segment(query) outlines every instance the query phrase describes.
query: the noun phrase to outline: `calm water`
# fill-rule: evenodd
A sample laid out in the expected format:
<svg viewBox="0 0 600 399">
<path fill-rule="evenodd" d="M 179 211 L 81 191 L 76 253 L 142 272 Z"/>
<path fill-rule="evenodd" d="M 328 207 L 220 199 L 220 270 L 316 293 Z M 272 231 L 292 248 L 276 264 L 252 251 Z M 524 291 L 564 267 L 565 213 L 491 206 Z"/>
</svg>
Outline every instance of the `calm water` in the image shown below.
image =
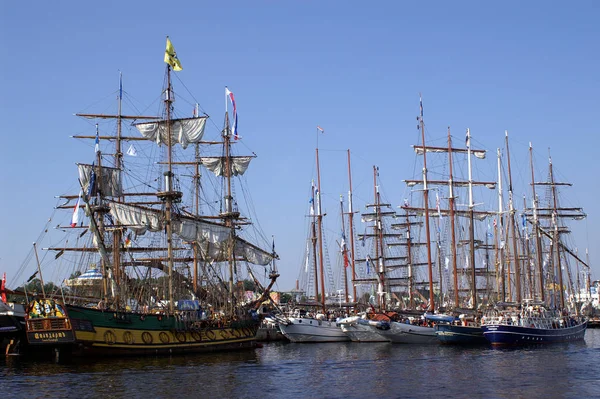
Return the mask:
<svg viewBox="0 0 600 399">
<path fill-rule="evenodd" d="M 443 346 L 415 346 L 381 343 L 347 343 L 313 344 L 272 343 L 258 349 L 235 353 L 186 356 L 166 358 L 111 359 L 56 364 L 13 357 L 0 357 L 0 398 L 114 398 L 335 398 L 374 398 L 379 397 L 402 398 L 454 397 L 465 398 L 600 398 L 600 330 L 589 329 L 581 343 L 521 349 L 458 348 Z"/>
</svg>

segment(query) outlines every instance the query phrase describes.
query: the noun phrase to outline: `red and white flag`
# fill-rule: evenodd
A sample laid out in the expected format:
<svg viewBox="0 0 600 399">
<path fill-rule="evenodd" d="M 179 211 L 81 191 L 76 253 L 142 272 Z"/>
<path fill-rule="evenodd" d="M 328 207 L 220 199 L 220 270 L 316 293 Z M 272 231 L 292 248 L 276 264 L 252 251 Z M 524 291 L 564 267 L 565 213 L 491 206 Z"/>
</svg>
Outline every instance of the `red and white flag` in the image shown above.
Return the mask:
<svg viewBox="0 0 600 399">
<path fill-rule="evenodd" d="M 80 191 L 78 199 L 74 209 L 73 215 L 72 216 L 71 227 L 76 227 L 79 223 L 79 213 L 80 203 L 82 195 L 82 191 Z"/>
<path fill-rule="evenodd" d="M 234 139 L 237 140 L 239 139 L 237 127 L 238 120 L 237 115 L 237 110 L 234 95 L 226 86 L 225 90 L 226 96 L 231 102 L 233 107 L 233 129 Z"/>
</svg>

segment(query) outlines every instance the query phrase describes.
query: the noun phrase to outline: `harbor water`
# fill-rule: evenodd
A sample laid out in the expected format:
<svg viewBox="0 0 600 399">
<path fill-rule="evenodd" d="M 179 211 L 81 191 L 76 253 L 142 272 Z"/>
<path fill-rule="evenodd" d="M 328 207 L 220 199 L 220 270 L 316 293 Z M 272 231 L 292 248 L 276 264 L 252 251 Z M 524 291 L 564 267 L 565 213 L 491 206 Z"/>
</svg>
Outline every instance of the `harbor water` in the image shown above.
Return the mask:
<svg viewBox="0 0 600 399">
<path fill-rule="evenodd" d="M 283 398 L 417 398 L 430 397 L 473 398 L 583 398 L 600 397 L 600 329 L 587 329 L 585 340 L 575 343 L 526 348 L 496 349 L 485 347 L 466 348 L 440 345 L 419 346 L 383 343 L 325 343 L 321 344 L 265 343 L 263 347 L 239 352 L 201 355 L 126 359 L 75 360 L 61 364 L 12 356 L 0 358 L 0 392 L 2 398 Z"/>
</svg>

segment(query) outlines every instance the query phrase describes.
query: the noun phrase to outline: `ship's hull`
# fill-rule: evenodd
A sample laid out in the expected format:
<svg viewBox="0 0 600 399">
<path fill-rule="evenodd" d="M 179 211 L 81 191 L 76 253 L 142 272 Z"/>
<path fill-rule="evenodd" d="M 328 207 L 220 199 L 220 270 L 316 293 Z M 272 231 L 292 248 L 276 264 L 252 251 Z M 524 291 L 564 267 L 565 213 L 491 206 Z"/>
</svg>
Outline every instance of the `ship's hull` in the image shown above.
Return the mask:
<svg viewBox="0 0 600 399">
<path fill-rule="evenodd" d="M 397 322 L 391 321 L 389 330 L 379 331 L 379 334 L 383 337 L 388 339 L 394 343 L 417 344 L 438 344 L 439 342 L 433 327 L 419 326 Z"/>
<path fill-rule="evenodd" d="M 280 323 L 279 327 L 284 336 L 292 342 L 299 343 L 330 342 L 339 342 L 350 341 L 350 339 L 335 322 L 308 318 L 288 318 L 285 323 Z"/>
<path fill-rule="evenodd" d="M 66 305 L 68 329 L 57 329 L 54 325 L 59 322 L 53 317 L 53 324 L 49 325 L 48 320 L 42 318 L 34 320 L 38 325 L 53 327 L 46 330 L 28 331 L 29 346 L 40 351 L 50 349 L 59 350 L 66 356 L 86 357 L 113 356 L 166 355 L 192 353 L 237 350 L 255 347 L 259 322 L 254 320 L 234 322 L 224 326 L 197 321 L 187 320 L 180 315 L 142 314 L 126 312 L 118 312 Z"/>
<path fill-rule="evenodd" d="M 482 326 L 484 337 L 494 346 L 511 346 L 522 345 L 545 344 L 570 342 L 584 339 L 587 324 L 587 320 L 576 325 L 564 328 L 538 328 L 513 325 L 495 324 L 486 325 Z"/>
<path fill-rule="evenodd" d="M 484 345 L 489 343 L 484 336 L 481 327 L 471 326 L 465 326 L 446 324 L 438 324 L 435 328 L 436 334 L 439 341 L 445 344 L 474 345 Z"/>
<path fill-rule="evenodd" d="M 24 310 L 21 305 L 15 304 L 7 304 L 0 300 L 0 353 L 11 353 L 18 343 L 25 342 L 25 323 Z M 7 351 L 7 346 L 9 347 Z"/>
<path fill-rule="evenodd" d="M 349 337 L 352 342 L 389 342 L 389 339 L 384 337 L 377 332 L 383 328 L 384 324 L 389 329 L 389 324 L 383 322 L 364 320 L 356 316 L 340 320 L 339 324 L 343 332 Z"/>
</svg>

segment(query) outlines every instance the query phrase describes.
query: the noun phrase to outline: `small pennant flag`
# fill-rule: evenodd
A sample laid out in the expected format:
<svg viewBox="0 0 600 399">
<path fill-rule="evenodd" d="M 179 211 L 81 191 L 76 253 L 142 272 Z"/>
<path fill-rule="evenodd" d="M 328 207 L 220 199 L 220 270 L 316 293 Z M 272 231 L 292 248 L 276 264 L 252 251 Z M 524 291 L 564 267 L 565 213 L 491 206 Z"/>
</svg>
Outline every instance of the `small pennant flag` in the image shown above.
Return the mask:
<svg viewBox="0 0 600 399">
<path fill-rule="evenodd" d="M 231 102 L 233 107 L 233 127 L 234 139 L 237 140 L 239 139 L 237 127 L 238 120 L 237 113 L 236 105 L 234 95 L 226 86 L 225 90 L 226 96 Z"/>
<path fill-rule="evenodd" d="M 317 130 L 321 132 L 322 133 L 324 133 L 324 129 L 321 127 L 317 125 Z"/>
<path fill-rule="evenodd" d="M 137 156 L 137 152 L 133 144 L 131 144 L 128 149 L 126 153 L 130 156 Z"/>
<path fill-rule="evenodd" d="M 168 64 L 172 67 L 174 71 L 181 71 L 182 67 L 180 61 L 178 60 L 176 52 L 169 38 L 167 37 L 165 54 L 164 58 L 164 62 Z"/>
<path fill-rule="evenodd" d="M 2 301 L 6 303 L 7 301 L 6 293 L 5 292 L 6 276 L 6 272 L 4 272 L 3 277 L 0 283 L 0 297 Z"/>
<path fill-rule="evenodd" d="M 131 237 L 131 233 L 129 233 L 126 238 L 125 241 L 125 247 L 127 248 L 131 246 L 132 242 Z"/>
</svg>

